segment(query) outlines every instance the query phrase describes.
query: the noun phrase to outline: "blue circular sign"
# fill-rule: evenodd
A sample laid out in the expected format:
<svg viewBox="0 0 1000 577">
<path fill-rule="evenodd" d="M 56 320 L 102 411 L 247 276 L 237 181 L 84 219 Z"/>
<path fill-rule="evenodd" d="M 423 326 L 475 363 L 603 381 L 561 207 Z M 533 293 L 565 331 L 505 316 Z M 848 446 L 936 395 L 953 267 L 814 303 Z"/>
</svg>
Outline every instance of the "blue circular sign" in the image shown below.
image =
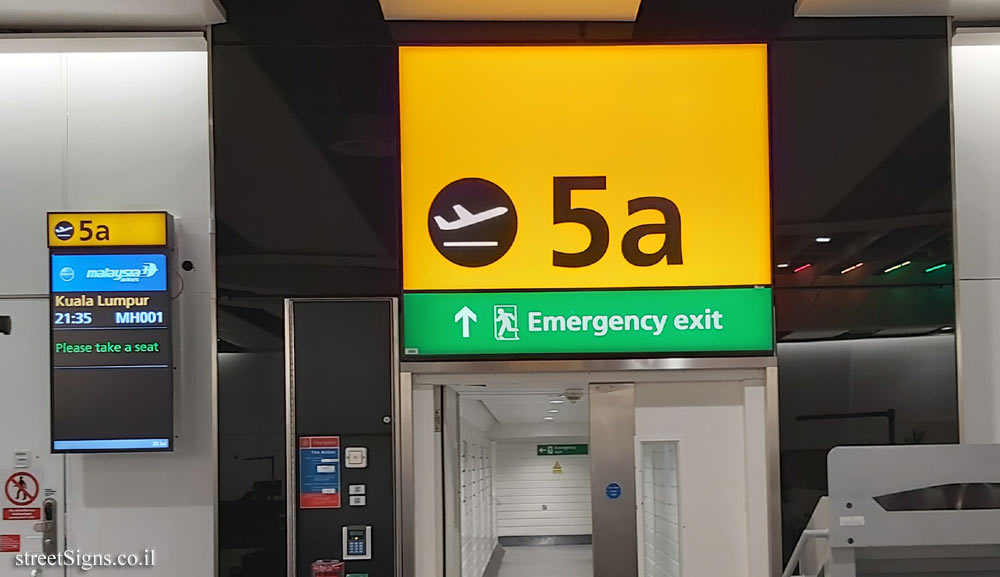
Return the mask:
<svg viewBox="0 0 1000 577">
<path fill-rule="evenodd" d="M 622 495 L 622 487 L 617 483 L 611 483 L 607 485 L 605 490 L 606 494 L 609 499 L 615 500 L 619 499 Z"/>
<path fill-rule="evenodd" d="M 73 268 L 67 266 L 60 269 L 59 274 L 60 279 L 66 282 L 72 281 L 75 277 L 75 272 Z"/>
</svg>

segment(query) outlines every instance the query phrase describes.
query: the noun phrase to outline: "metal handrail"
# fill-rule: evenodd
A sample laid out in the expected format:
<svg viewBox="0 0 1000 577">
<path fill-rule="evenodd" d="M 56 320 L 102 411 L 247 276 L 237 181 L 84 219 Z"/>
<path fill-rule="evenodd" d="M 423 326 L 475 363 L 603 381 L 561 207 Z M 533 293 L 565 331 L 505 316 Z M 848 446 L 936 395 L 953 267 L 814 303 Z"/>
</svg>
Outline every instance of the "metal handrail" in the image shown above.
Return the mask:
<svg viewBox="0 0 1000 577">
<path fill-rule="evenodd" d="M 783 572 L 782 577 L 792 577 L 795 570 L 799 564 L 802 552 L 807 542 L 813 539 L 829 539 L 829 529 L 805 529 L 802 533 Z"/>
</svg>

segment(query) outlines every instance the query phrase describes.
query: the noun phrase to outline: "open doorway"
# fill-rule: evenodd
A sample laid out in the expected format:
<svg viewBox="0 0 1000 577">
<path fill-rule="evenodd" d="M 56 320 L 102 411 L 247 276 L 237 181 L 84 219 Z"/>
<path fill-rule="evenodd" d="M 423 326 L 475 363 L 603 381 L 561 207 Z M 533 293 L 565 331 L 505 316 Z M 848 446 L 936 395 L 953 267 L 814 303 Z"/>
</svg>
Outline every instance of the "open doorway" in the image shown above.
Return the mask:
<svg viewBox="0 0 1000 577">
<path fill-rule="evenodd" d="M 540 574 L 555 576 L 593 574 L 588 392 L 585 386 L 558 387 L 539 383 L 457 387 L 460 416 L 466 436 L 485 434 L 491 443 L 495 457 L 490 472 L 497 541 L 504 553 L 497 572 L 500 577 Z M 483 494 L 487 485 L 474 485 L 482 476 L 482 472 L 468 472 L 469 464 L 464 464 L 465 479 L 463 495 Z M 462 577 L 480 577 L 474 566 L 469 572 L 463 571 Z M 488 430 L 474 429 L 477 424 L 489 424 Z M 475 527 L 476 519 L 462 519 Z"/>
<path fill-rule="evenodd" d="M 722 574 L 749 577 L 768 574 L 774 552 L 773 474 L 768 414 L 773 414 L 776 385 L 773 372 L 758 368 L 670 370 L 454 373 L 413 373 L 417 577 L 503 577 L 530 574 L 608 577 Z"/>
<path fill-rule="evenodd" d="M 443 406 L 456 409 L 450 414 L 446 410 L 443 420 L 443 476 L 458 474 L 457 491 L 444 494 L 457 496 L 457 538 L 452 538 L 453 547 L 461 546 L 461 560 L 452 560 L 452 569 L 444 574 L 466 577 L 534 575 L 576 576 L 593 574 L 591 491 L 590 474 L 590 410 L 587 384 L 564 386 L 528 380 L 515 382 L 442 386 Z"/>
</svg>

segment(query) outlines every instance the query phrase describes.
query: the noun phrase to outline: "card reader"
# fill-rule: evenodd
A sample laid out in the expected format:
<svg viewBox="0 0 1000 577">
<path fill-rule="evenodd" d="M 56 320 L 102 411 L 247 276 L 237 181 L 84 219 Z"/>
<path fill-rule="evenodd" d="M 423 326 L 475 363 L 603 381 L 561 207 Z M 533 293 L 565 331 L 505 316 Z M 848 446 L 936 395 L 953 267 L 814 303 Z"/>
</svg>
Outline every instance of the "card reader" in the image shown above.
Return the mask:
<svg viewBox="0 0 1000 577">
<path fill-rule="evenodd" d="M 342 560 L 369 560 L 372 558 L 371 551 L 371 526 L 354 525 L 343 527 L 343 547 Z"/>
</svg>

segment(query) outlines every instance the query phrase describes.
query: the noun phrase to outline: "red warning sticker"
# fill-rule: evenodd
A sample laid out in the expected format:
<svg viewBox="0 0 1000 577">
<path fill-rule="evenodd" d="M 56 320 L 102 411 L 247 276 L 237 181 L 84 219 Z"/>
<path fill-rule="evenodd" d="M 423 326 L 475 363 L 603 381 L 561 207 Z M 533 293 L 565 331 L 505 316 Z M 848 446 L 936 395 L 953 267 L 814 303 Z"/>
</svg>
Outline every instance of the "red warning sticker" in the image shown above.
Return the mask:
<svg viewBox="0 0 1000 577">
<path fill-rule="evenodd" d="M 32 474 L 23 472 L 11 474 L 5 483 L 5 492 L 7 500 L 13 505 L 22 507 L 27 506 L 34 502 L 37 498 L 39 493 L 39 484 L 37 479 Z"/>
<path fill-rule="evenodd" d="M 4 508 L 2 516 L 3 520 L 10 521 L 41 520 L 41 508 Z"/>
<path fill-rule="evenodd" d="M 4 534 L 0 536 L 0 553 L 20 553 L 20 543 L 21 539 L 20 535 L 14 535 Z"/>
</svg>

